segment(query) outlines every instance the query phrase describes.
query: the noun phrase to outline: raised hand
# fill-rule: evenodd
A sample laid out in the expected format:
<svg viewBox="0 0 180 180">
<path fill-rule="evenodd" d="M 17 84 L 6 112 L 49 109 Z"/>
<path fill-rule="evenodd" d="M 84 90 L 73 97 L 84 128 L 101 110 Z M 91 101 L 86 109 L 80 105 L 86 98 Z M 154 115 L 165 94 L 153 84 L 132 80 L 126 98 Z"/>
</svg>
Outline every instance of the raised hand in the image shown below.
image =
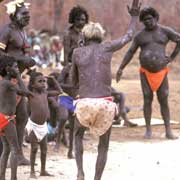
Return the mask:
<svg viewBox="0 0 180 180">
<path fill-rule="evenodd" d="M 129 5 L 127 6 L 129 14 L 132 16 L 139 16 L 141 5 L 141 3 L 139 3 L 139 0 L 133 0 L 132 6 L 130 9 Z"/>
</svg>

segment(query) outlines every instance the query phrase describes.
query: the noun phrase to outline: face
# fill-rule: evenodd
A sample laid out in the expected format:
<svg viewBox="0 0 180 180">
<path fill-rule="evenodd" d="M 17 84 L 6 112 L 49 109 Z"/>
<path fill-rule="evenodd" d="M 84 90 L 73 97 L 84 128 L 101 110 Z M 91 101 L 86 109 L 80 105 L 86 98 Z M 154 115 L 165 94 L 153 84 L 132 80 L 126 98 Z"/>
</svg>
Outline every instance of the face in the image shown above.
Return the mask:
<svg viewBox="0 0 180 180">
<path fill-rule="evenodd" d="M 76 17 L 74 25 L 76 25 L 74 26 L 80 29 L 82 29 L 86 23 L 86 16 L 83 14 L 82 14 L 78 17 Z"/>
<path fill-rule="evenodd" d="M 17 62 L 14 62 L 12 66 L 7 69 L 9 70 L 7 70 L 10 76 L 14 78 L 16 77 L 17 73 L 19 73 L 19 70 Z"/>
<path fill-rule="evenodd" d="M 28 25 L 29 23 L 30 17 L 28 9 L 24 6 L 23 6 L 17 10 L 19 11 L 17 12 L 15 18 L 16 16 L 16 20 L 18 24 L 22 27 L 24 27 Z"/>
<path fill-rule="evenodd" d="M 145 16 L 144 16 L 143 20 L 143 24 L 144 24 L 146 29 L 149 30 L 151 30 L 155 28 L 157 24 L 157 19 L 155 18 L 151 15 L 147 15 Z"/>
<path fill-rule="evenodd" d="M 43 76 L 37 76 L 34 83 L 33 83 L 32 87 L 37 90 L 45 90 L 47 86 L 45 77 Z"/>
</svg>

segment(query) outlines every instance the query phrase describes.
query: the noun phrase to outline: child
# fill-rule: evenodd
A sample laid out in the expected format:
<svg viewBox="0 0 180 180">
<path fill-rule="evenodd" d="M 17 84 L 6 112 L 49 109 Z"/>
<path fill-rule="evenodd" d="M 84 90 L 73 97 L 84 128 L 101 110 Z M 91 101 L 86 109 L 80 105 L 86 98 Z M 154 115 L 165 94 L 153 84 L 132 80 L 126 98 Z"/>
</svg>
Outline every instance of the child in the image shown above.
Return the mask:
<svg viewBox="0 0 180 180">
<path fill-rule="evenodd" d="M 48 91 L 46 90 L 47 86 L 46 84 L 46 80 L 42 73 L 38 72 L 33 72 L 31 73 L 30 74 L 30 81 L 28 86 L 29 90 L 33 93 L 33 97 L 29 97 L 30 118 L 26 126 L 27 131 L 31 145 L 31 153 L 30 157 L 31 161 L 31 170 L 30 177 L 32 178 L 36 178 L 34 167 L 35 163 L 35 159 L 38 148 L 38 144 L 40 144 L 41 156 L 41 169 L 40 176 L 50 176 L 50 175 L 45 169 L 46 160 L 47 146 L 47 131 L 48 133 L 47 126 L 47 120 L 49 116 L 48 97 L 51 96 L 56 96 L 63 92 L 62 91 L 56 80 L 52 77 L 47 77 L 53 79 L 54 82 L 57 90 L 52 91 Z"/>
<path fill-rule="evenodd" d="M 1 156 L 0 165 L 0 180 L 5 180 L 5 174 L 7 163 L 8 157 L 11 151 L 10 165 L 11 169 L 11 180 L 17 180 L 17 161 L 19 156 L 20 148 L 18 143 L 18 139 L 17 134 L 15 123 L 15 115 L 16 111 L 17 97 L 19 97 L 19 95 L 27 95 L 25 96 L 32 95 L 26 89 L 20 76 L 17 63 L 14 59 L 7 56 L 0 56 L 0 75 L 2 78 L 0 81 L 0 122 L 1 140 L 3 144 L 3 151 Z"/>
</svg>

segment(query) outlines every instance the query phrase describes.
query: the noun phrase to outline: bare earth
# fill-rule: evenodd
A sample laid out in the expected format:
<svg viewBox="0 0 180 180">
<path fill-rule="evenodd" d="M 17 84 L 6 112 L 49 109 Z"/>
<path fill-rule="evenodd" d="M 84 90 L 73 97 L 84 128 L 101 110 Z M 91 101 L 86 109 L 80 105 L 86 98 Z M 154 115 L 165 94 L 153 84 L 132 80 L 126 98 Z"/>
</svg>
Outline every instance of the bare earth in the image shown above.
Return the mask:
<svg viewBox="0 0 180 180">
<path fill-rule="evenodd" d="M 173 180 L 179 180 L 180 178 L 179 170 L 180 158 L 179 154 L 180 144 L 180 140 L 166 140 L 164 137 L 164 129 L 162 125 L 160 126 L 153 126 L 153 136 L 152 140 L 143 140 L 143 134 L 145 129 L 144 127 L 128 128 L 113 128 L 112 133 L 108 157 L 108 161 L 103 175 L 102 180 L 117 180 L 121 179 L 128 180 Z M 74 159 L 70 160 L 66 158 L 66 153 L 67 149 L 63 145 L 59 153 L 54 153 L 52 150 L 53 146 L 49 145 L 48 151 L 47 170 L 52 174 L 54 174 L 54 177 L 40 177 L 39 174 L 40 167 L 39 156 L 38 154 L 37 160 L 38 166 L 36 166 L 37 175 L 37 179 L 42 180 L 76 180 L 76 165 Z M 93 137 L 87 132 L 85 136 L 84 144 L 85 148 L 84 159 L 84 167 L 86 175 L 86 180 L 93 180 L 95 162 L 97 154 L 96 151 L 97 139 Z M 22 166 L 18 168 L 18 180 L 28 180 L 29 178 L 30 168 L 28 167 Z M 173 125 L 173 130 L 176 135 L 180 135 L 179 125 Z M 29 145 L 25 150 L 28 158 L 29 154 Z"/>
<path fill-rule="evenodd" d="M 164 136 L 164 125 L 153 126 L 153 136 L 151 140 L 144 140 L 143 137 L 145 130 L 145 126 L 139 126 L 134 128 L 120 127 L 122 128 L 113 127 L 112 132 L 107 163 L 103 175 L 102 180 L 120 180 L 118 179 L 127 180 L 180 180 L 180 175 L 179 171 L 180 159 L 179 151 L 180 147 L 180 139 L 174 140 L 167 140 Z M 55 177 L 40 177 L 39 172 L 40 168 L 39 153 L 37 157 L 37 165 L 35 168 L 37 172 L 37 179 L 42 180 L 76 180 L 76 165 L 74 159 L 70 160 L 66 158 L 67 149 L 63 146 L 58 153 L 53 153 L 53 145 L 48 145 L 47 170 Z M 143 118 L 142 109 L 142 105 L 143 103 L 139 80 L 122 80 L 118 86 L 114 81 L 113 86 L 126 93 L 126 104 L 132 108 L 131 112 L 127 115 L 131 118 Z M 84 167 L 86 176 L 86 180 L 93 180 L 95 163 L 97 154 L 97 138 L 93 137 L 87 132 L 85 135 L 84 146 L 85 150 L 84 155 Z M 180 81 L 176 80 L 170 80 L 170 93 L 169 100 L 170 98 L 171 115 L 173 120 L 180 122 Z M 18 180 L 29 180 L 30 167 L 22 166 L 18 168 Z M 153 106 L 153 118 L 160 118 L 159 107 L 157 100 L 155 98 Z M 180 124 L 171 126 L 175 135 L 180 136 Z M 24 149 L 24 150 L 27 157 L 29 158 L 30 145 Z M 9 180 L 9 168 L 7 175 Z"/>
</svg>

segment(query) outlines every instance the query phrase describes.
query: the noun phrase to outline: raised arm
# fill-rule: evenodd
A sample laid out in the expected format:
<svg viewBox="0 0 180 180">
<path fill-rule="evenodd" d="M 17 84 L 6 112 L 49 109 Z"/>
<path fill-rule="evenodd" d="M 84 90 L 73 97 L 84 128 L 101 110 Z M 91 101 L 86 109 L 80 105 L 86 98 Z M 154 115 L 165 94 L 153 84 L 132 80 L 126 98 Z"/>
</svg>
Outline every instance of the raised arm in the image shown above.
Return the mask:
<svg viewBox="0 0 180 180">
<path fill-rule="evenodd" d="M 76 50 L 74 50 L 72 57 L 72 67 L 71 71 L 70 76 L 71 83 L 73 87 L 77 87 L 79 83 L 78 72 L 78 70 L 76 64 Z"/>
<path fill-rule="evenodd" d="M 136 26 L 140 10 L 141 3 L 140 5 L 139 0 L 133 0 L 132 6 L 130 9 L 128 5 L 128 11 L 131 16 L 131 19 L 129 27 L 125 35 L 124 36 L 112 41 L 108 46 L 107 48 L 109 52 L 110 51 L 114 52 L 120 49 L 124 46 L 129 42 L 131 41 L 135 32 L 136 28 Z"/>
<path fill-rule="evenodd" d="M 133 42 L 131 46 L 125 56 L 121 64 L 120 65 L 116 75 L 116 80 L 118 83 L 122 75 L 122 72 L 126 65 L 130 62 L 133 57 L 133 56 L 137 50 L 139 46 L 138 45 L 136 37 L 133 41 Z"/>
<path fill-rule="evenodd" d="M 15 68 L 11 67 L 10 69 L 11 73 L 12 73 L 16 76 L 17 84 L 15 83 L 16 85 L 11 86 L 11 88 L 12 90 L 17 92 L 17 94 L 21 96 L 25 96 L 30 97 L 28 96 L 33 96 L 33 95 L 26 87 L 19 73 Z"/>
<path fill-rule="evenodd" d="M 63 91 L 60 85 L 57 80 L 56 80 L 54 76 L 50 76 L 46 77 L 49 78 L 53 81 L 55 89 L 56 90 L 49 90 L 48 92 L 48 96 L 58 96 L 58 95 L 63 93 Z"/>
<path fill-rule="evenodd" d="M 64 65 L 67 65 L 69 61 L 69 55 L 71 51 L 70 44 L 71 44 L 70 40 L 70 36 L 69 36 L 68 32 L 66 32 L 63 38 L 63 42 L 64 52 Z"/>
</svg>

